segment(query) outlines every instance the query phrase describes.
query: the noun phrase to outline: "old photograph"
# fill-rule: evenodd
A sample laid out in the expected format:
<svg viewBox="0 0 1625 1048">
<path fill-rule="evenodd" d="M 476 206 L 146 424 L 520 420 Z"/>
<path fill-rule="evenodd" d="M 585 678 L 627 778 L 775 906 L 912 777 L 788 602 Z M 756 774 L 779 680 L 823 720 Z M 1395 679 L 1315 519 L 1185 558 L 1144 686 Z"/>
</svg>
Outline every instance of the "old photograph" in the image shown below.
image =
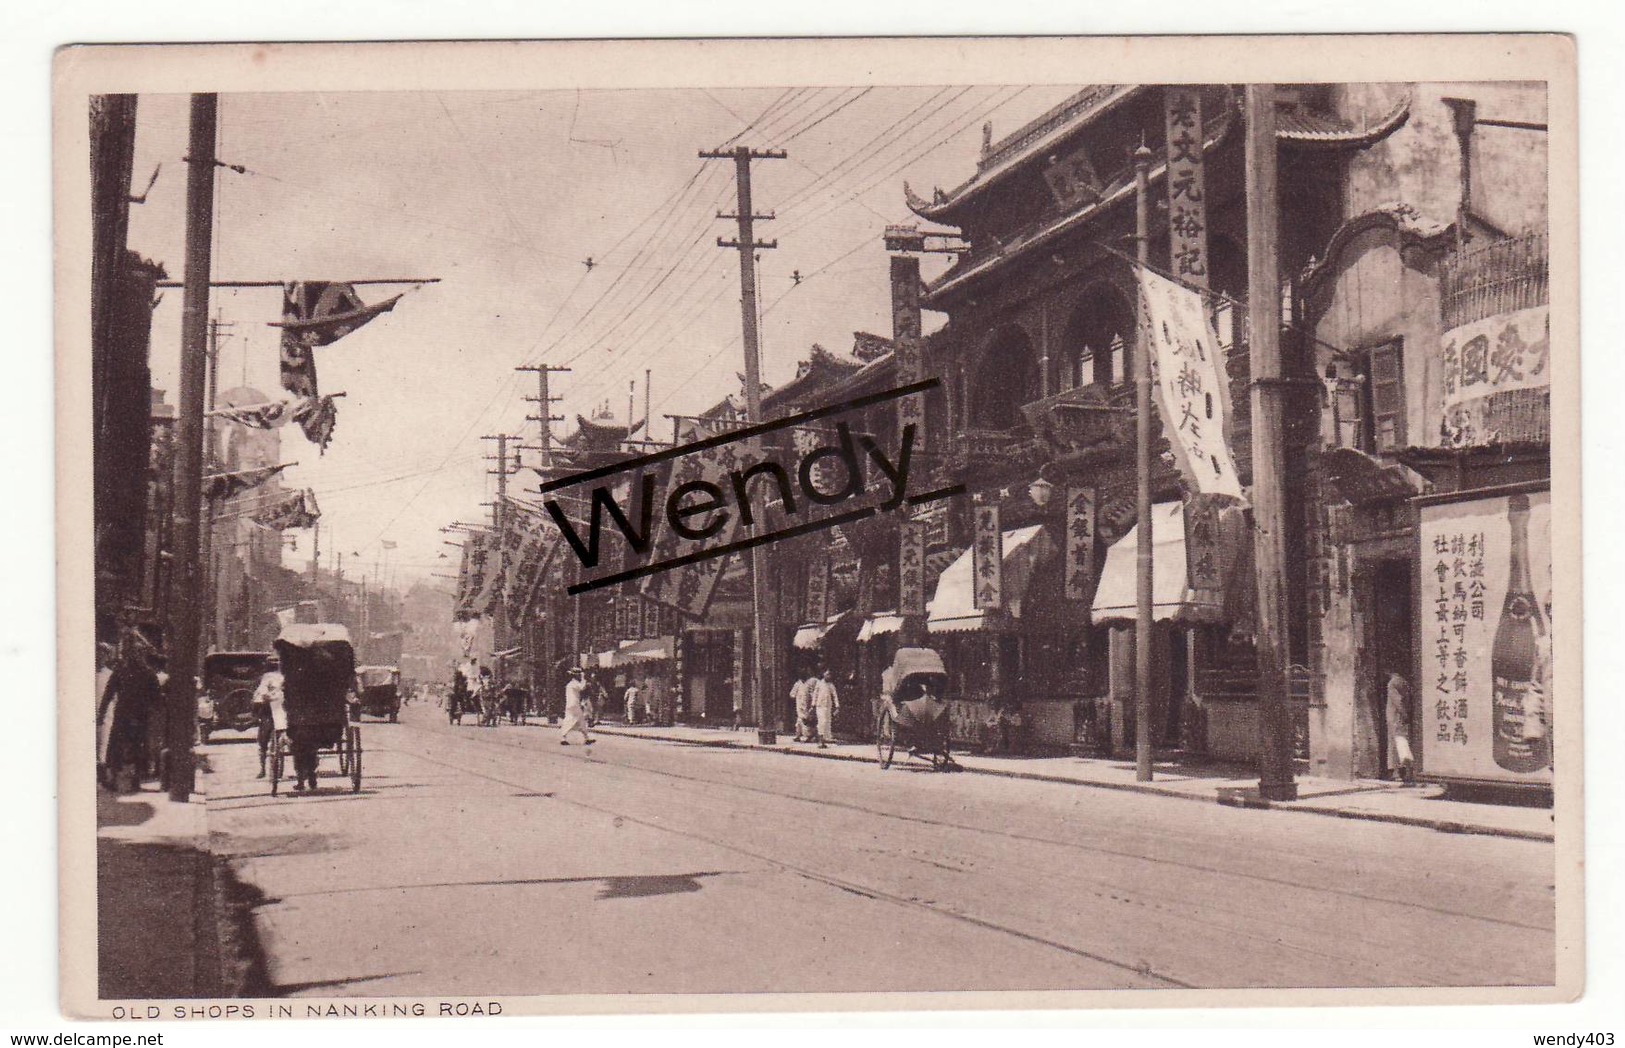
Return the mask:
<svg viewBox="0 0 1625 1048">
<path fill-rule="evenodd" d="M 973 60 L 957 73 L 945 41 L 773 41 L 488 45 L 71 49 L 58 57 L 59 471 L 79 471 L 77 513 L 62 504 L 63 967 L 68 1011 L 103 1018 L 418 1016 L 550 1012 L 1090 1006 L 1184 1004 L 1567 1001 L 1582 987 L 1573 53 L 1555 37 L 1382 42 L 1395 67 L 1359 72 L 1371 47 L 1328 40 L 1307 74 L 1288 41 L 1159 41 L 1143 62 L 1056 61 L 1100 43 L 1049 41 L 1024 69 L 1019 41 L 959 43 Z M 745 56 L 744 73 L 708 74 L 716 47 Z"/>
</svg>

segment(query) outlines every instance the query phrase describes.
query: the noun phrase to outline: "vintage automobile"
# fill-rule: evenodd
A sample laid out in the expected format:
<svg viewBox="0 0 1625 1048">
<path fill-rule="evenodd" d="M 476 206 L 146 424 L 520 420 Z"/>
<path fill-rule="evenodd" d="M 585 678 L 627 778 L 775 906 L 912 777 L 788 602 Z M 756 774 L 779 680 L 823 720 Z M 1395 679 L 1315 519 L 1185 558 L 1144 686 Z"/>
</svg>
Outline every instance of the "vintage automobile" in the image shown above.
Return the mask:
<svg viewBox="0 0 1625 1048">
<path fill-rule="evenodd" d="M 359 698 L 359 713 L 375 717 L 386 718 L 392 722 L 397 720 L 401 704 L 399 669 L 391 666 L 363 666 L 356 669 L 357 684 L 356 689 Z"/>
<path fill-rule="evenodd" d="M 202 688 L 199 694 L 197 713 L 200 739 L 207 743 L 212 732 L 223 730 L 245 731 L 257 728 L 257 718 L 252 706 L 252 698 L 259 681 L 268 668 L 271 652 L 211 652 L 203 658 Z"/>
</svg>

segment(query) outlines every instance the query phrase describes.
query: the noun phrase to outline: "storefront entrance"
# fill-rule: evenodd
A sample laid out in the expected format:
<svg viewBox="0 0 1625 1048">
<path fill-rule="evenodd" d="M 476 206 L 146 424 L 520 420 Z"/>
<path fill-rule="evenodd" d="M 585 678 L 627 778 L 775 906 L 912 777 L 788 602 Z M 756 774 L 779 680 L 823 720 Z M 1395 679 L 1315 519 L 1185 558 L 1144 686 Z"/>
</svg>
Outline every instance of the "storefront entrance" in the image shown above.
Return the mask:
<svg viewBox="0 0 1625 1048">
<path fill-rule="evenodd" d="M 1364 666 L 1360 675 L 1363 703 L 1371 733 L 1365 749 L 1368 774 L 1388 775 L 1397 763 L 1392 753 L 1393 726 L 1387 722 L 1387 683 L 1392 672 L 1410 682 L 1412 695 L 1416 694 L 1411 648 L 1414 626 L 1410 562 L 1402 559 L 1384 559 L 1372 562 L 1361 583 L 1361 596 L 1367 609 Z M 1410 734 L 1412 725 L 1405 725 L 1405 731 Z"/>
</svg>

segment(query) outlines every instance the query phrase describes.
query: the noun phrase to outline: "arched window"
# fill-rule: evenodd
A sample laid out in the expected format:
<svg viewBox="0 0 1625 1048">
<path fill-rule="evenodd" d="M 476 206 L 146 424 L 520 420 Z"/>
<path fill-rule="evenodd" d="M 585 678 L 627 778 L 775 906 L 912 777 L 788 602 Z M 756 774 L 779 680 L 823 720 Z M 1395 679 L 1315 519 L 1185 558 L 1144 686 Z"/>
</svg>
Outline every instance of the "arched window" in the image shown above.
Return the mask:
<svg viewBox="0 0 1625 1048">
<path fill-rule="evenodd" d="M 999 333 L 978 364 L 966 394 L 970 401 L 972 426 L 983 429 L 1006 430 L 1014 427 L 1021 419 L 1019 407 L 1039 398 L 1040 385 L 1037 362 L 1030 340 L 1020 328 L 1011 326 Z"/>
<path fill-rule="evenodd" d="M 1129 304 L 1116 289 L 1104 284 L 1097 284 L 1088 289 L 1071 316 L 1066 329 L 1064 347 L 1060 357 L 1059 388 L 1063 390 L 1091 384 L 1111 384 L 1129 381 L 1132 376 L 1130 358 L 1133 342 L 1133 315 Z"/>
</svg>

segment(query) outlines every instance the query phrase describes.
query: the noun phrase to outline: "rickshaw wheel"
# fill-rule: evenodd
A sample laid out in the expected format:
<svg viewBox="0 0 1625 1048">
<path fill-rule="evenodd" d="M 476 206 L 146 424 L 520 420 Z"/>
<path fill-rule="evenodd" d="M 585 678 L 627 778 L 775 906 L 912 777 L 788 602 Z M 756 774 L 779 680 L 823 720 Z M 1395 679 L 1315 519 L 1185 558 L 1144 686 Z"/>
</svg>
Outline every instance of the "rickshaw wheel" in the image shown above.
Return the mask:
<svg viewBox="0 0 1625 1048">
<path fill-rule="evenodd" d="M 340 773 L 342 775 L 348 774 L 352 760 L 350 752 L 350 734 L 353 728 L 347 726 L 345 731 L 338 741 L 336 748 Z"/>
<path fill-rule="evenodd" d="M 892 762 L 895 753 L 897 729 L 896 722 L 889 710 L 884 710 L 881 715 L 881 719 L 877 732 L 877 748 L 880 767 L 884 769 L 888 768 Z"/>
<path fill-rule="evenodd" d="M 349 740 L 349 746 L 351 754 L 349 771 L 353 794 L 360 791 L 362 778 L 362 751 L 359 728 L 352 727 L 348 730 Z"/>
<path fill-rule="evenodd" d="M 285 755 L 285 736 L 283 732 L 277 730 L 274 734 L 271 757 L 270 776 L 270 791 L 272 796 L 277 796 L 279 792 L 279 786 L 283 771 Z"/>
</svg>

